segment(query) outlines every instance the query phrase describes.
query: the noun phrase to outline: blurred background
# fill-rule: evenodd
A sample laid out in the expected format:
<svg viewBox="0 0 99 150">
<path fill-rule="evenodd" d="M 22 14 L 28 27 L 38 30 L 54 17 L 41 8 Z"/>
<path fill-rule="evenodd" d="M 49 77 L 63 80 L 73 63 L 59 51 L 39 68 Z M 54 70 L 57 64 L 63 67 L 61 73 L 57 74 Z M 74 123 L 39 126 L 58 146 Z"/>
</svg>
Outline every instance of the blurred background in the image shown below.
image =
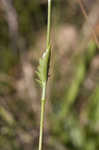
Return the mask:
<svg viewBox="0 0 99 150">
<path fill-rule="evenodd" d="M 52 14 L 52 28 L 51 32 L 52 54 L 47 92 L 47 98 L 45 119 L 44 126 L 44 133 L 43 150 L 99 150 L 99 47 L 98 43 L 99 37 L 99 0 L 53 0 L 52 5 L 53 9 Z M 40 102 L 41 90 L 39 86 L 35 81 L 36 77 L 35 72 L 37 69 L 39 59 L 45 49 L 46 45 L 47 8 L 47 0 L 0 0 L 0 150 L 37 150 L 38 148 L 40 113 Z"/>
</svg>

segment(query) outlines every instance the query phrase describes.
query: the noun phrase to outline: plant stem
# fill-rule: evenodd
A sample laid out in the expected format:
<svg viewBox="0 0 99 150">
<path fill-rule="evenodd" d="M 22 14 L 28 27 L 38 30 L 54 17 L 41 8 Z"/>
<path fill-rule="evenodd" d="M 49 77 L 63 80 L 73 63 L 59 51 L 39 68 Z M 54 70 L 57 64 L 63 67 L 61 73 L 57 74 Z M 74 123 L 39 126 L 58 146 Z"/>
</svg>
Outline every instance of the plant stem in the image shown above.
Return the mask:
<svg viewBox="0 0 99 150">
<path fill-rule="evenodd" d="M 46 84 L 45 84 L 42 90 L 42 94 L 41 103 L 41 115 L 40 126 L 40 130 L 39 143 L 39 150 L 42 150 L 42 141 L 43 133 L 44 119 L 45 105 L 45 98 L 46 88 Z"/>
<path fill-rule="evenodd" d="M 42 150 L 42 144 L 43 138 L 43 134 L 44 120 L 45 107 L 46 97 L 46 85 L 47 81 L 43 84 L 42 91 L 41 106 L 41 114 L 40 118 L 41 116 L 40 121 L 40 128 L 39 143 L 39 150 Z M 47 31 L 47 40 L 46 45 L 47 43 L 46 47 L 46 51 L 49 47 L 50 43 L 50 37 L 51 23 L 51 0 L 48 0 L 48 16 Z"/>
<path fill-rule="evenodd" d="M 51 0 L 48 0 L 48 17 L 47 30 L 47 49 L 49 46 L 50 42 L 50 38 L 51 26 Z"/>
</svg>

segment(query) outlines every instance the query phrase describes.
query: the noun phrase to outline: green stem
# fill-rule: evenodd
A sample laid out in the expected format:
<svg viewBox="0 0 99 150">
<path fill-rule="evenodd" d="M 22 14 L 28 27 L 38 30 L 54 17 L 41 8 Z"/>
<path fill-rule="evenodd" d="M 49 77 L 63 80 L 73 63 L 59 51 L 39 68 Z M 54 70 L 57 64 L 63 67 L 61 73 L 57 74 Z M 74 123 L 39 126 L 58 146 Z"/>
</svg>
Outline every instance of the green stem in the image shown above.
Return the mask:
<svg viewBox="0 0 99 150">
<path fill-rule="evenodd" d="M 45 105 L 45 98 L 46 88 L 46 84 L 45 84 L 42 90 L 42 94 L 41 105 L 41 115 L 40 126 L 40 130 L 39 143 L 39 150 L 42 150 L 42 143 L 43 133 L 44 119 Z"/>
<path fill-rule="evenodd" d="M 47 30 L 47 49 L 49 46 L 50 42 L 50 38 L 51 26 L 51 0 L 48 0 L 48 17 Z"/>
<path fill-rule="evenodd" d="M 44 120 L 45 107 L 45 103 L 46 99 L 45 101 L 46 93 L 46 83 L 47 81 L 43 84 L 42 91 L 41 106 L 41 114 L 40 118 L 41 116 L 40 121 L 40 128 L 39 143 L 39 150 L 42 150 L 42 144 L 43 138 L 43 134 Z M 51 23 L 51 0 L 48 0 L 48 16 L 47 31 L 47 40 L 46 51 L 49 47 L 50 43 L 50 37 Z"/>
</svg>

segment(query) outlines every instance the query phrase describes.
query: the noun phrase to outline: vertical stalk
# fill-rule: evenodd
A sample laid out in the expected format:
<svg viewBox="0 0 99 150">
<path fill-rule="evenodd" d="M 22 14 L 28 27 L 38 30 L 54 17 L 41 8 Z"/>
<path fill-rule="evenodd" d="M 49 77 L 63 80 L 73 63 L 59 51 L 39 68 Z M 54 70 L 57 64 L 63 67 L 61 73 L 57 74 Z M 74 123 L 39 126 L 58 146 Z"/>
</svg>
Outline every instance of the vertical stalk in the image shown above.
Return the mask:
<svg viewBox="0 0 99 150">
<path fill-rule="evenodd" d="M 51 26 L 51 1 L 53 0 L 48 0 L 48 17 L 47 30 L 47 49 L 50 43 L 50 38 Z"/>
<path fill-rule="evenodd" d="M 46 87 L 46 83 L 43 87 L 42 92 L 41 105 L 41 116 L 40 125 L 40 129 L 39 142 L 39 150 L 42 150 L 42 143 L 43 133 L 44 119 L 45 105 L 45 101 Z"/>
<path fill-rule="evenodd" d="M 42 150 L 42 146 L 43 136 L 44 120 L 45 107 L 46 97 L 46 85 L 47 81 L 45 81 L 45 83 L 43 85 L 42 90 L 41 105 L 41 109 L 40 124 L 40 128 L 39 143 L 39 150 Z M 50 42 L 50 37 L 51 23 L 51 0 L 48 0 L 48 15 L 47 30 L 47 35 L 46 48 L 46 52 L 48 48 L 49 48 Z"/>
</svg>

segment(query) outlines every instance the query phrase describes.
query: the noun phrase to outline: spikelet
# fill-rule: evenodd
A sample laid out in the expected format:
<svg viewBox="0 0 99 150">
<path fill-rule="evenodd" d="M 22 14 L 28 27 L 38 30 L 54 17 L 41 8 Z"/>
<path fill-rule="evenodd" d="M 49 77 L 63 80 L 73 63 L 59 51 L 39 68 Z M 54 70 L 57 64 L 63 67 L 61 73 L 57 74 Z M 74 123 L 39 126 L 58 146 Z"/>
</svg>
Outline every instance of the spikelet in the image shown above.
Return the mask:
<svg viewBox="0 0 99 150">
<path fill-rule="evenodd" d="M 45 85 L 48 79 L 48 75 L 50 63 L 51 52 L 51 48 L 49 44 L 49 46 L 43 54 L 39 61 L 39 65 L 37 70 L 36 73 L 38 77 L 38 79 L 36 81 L 41 85 L 39 86 L 43 87 L 44 83 Z"/>
</svg>

